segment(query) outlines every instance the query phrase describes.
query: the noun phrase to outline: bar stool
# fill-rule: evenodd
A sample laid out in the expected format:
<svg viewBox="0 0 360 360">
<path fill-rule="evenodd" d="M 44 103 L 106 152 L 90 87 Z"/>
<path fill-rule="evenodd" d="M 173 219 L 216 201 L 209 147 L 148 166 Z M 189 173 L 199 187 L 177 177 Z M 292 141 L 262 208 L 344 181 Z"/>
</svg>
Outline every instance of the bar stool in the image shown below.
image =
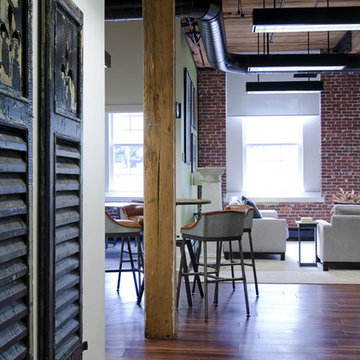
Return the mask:
<svg viewBox="0 0 360 360">
<path fill-rule="evenodd" d="M 242 248 L 242 238 L 244 222 L 244 212 L 228 210 L 229 211 L 220 211 L 206 212 L 201 214 L 196 222 L 187 225 L 181 228 L 181 232 L 183 237 L 182 242 L 183 249 L 187 240 L 199 240 L 203 246 L 204 272 L 197 271 L 184 273 L 184 269 L 180 266 L 179 272 L 182 272 L 181 276 L 198 275 L 203 277 L 204 281 L 205 313 L 205 321 L 208 321 L 208 284 L 229 281 L 241 281 L 243 282 L 246 311 L 247 316 L 251 316 L 249 307 L 244 262 Z M 234 265 L 240 265 L 242 277 L 237 277 L 233 276 L 229 277 L 220 277 L 220 267 L 230 265 L 227 263 L 221 263 L 221 257 L 222 245 L 224 241 L 236 241 L 239 243 L 240 259 L 240 263 L 234 263 Z M 213 264 L 208 264 L 207 253 L 207 242 L 216 242 L 216 263 L 215 270 L 210 270 Z M 214 300 L 217 306 L 217 294 Z"/>
<path fill-rule="evenodd" d="M 188 306 L 191 307 L 192 305 L 192 300 L 191 296 L 189 276 L 186 275 L 189 271 L 186 258 L 185 247 L 187 248 L 189 254 L 190 260 L 189 266 L 193 268 L 195 274 L 198 272 L 198 263 L 196 259 L 196 256 L 193 250 L 193 241 L 189 240 L 182 241 L 184 240 L 178 239 L 180 240 L 176 240 L 176 246 L 180 248 L 181 258 L 179 268 L 177 288 L 177 301 L 176 303 L 178 308 L 182 277 L 185 281 L 185 289 L 186 287 Z M 200 296 L 204 297 L 201 281 L 199 275 L 194 276 L 194 281 L 193 285 L 192 294 L 194 294 L 196 284 L 198 285 Z M 181 267 L 182 271 L 179 271 Z"/>
<path fill-rule="evenodd" d="M 139 241 L 141 236 L 142 228 L 140 224 L 134 221 L 128 220 L 114 220 L 105 210 L 105 236 L 106 240 L 111 237 L 116 239 L 114 243 L 115 244 L 117 239 L 121 241 L 121 247 L 119 263 L 119 269 L 111 269 L 104 271 L 109 273 L 114 272 L 118 272 L 117 291 L 119 291 L 122 272 L 132 272 L 137 297 L 139 297 L 139 289 L 136 277 L 136 273 L 139 273 L 140 263 L 139 255 L 135 259 L 133 256 L 133 252 L 131 249 L 130 237 L 134 237 L 137 242 L 137 246 L 139 246 Z M 129 259 L 124 259 L 123 256 L 125 243 L 127 247 L 127 251 L 129 255 Z M 123 269 L 122 267 L 125 262 L 129 262 L 131 266 L 130 269 Z M 135 266 L 136 261 L 138 266 Z"/>
<path fill-rule="evenodd" d="M 237 211 L 244 212 L 244 232 L 248 234 L 249 242 L 250 249 L 251 263 L 244 262 L 244 265 L 252 267 L 253 271 L 254 281 L 256 293 L 257 298 L 259 295 L 258 284 L 256 271 L 254 254 L 252 237 L 251 232 L 253 221 L 254 209 L 247 205 L 230 205 L 225 208 L 225 211 Z M 232 248 L 231 242 L 229 242 L 229 249 L 231 262 L 233 261 L 233 257 Z M 235 290 L 235 283 L 233 283 L 233 287 Z"/>
</svg>

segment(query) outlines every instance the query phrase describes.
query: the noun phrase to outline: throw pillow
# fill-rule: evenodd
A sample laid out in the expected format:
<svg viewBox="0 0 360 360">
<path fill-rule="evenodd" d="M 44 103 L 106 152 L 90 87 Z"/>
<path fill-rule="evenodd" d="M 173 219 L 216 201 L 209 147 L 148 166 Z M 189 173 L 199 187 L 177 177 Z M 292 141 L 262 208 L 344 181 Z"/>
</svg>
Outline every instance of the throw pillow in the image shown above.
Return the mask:
<svg viewBox="0 0 360 360">
<path fill-rule="evenodd" d="M 254 214 L 253 218 L 262 218 L 261 214 L 255 203 L 250 199 L 249 199 L 244 196 L 242 196 L 242 199 L 243 205 L 247 205 L 250 206 L 254 208 Z"/>
</svg>

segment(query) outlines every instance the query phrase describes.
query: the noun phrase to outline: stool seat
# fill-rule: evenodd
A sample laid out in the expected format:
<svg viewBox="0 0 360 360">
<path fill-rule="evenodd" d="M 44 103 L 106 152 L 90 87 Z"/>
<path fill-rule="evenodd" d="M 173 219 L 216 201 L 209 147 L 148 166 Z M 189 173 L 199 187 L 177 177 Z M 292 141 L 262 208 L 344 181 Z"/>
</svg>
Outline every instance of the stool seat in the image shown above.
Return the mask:
<svg viewBox="0 0 360 360">
<path fill-rule="evenodd" d="M 130 239 L 135 238 L 137 246 L 139 246 L 140 239 L 142 235 L 142 226 L 137 222 L 130 220 L 114 220 L 106 210 L 105 213 L 105 231 L 106 249 L 110 237 L 114 238 L 114 247 L 117 241 L 121 241 L 121 246 L 119 262 L 119 267 L 116 269 L 109 269 L 104 271 L 108 273 L 118 272 L 117 290 L 118 292 L 120 287 L 121 273 L 124 272 L 132 272 L 134 281 L 135 290 L 138 298 L 139 296 L 139 285 L 136 278 L 136 274 L 139 274 L 139 282 L 140 280 L 140 259 L 137 251 L 137 257 L 133 257 L 134 253 L 131 249 L 131 244 Z M 123 269 L 123 263 L 127 262 L 131 265 L 130 269 Z M 124 251 L 128 252 L 129 256 L 128 260 L 123 258 Z M 126 243 L 127 251 L 123 249 Z M 134 266 L 136 262 L 138 266 Z"/>
<path fill-rule="evenodd" d="M 190 275 L 199 276 L 203 277 L 204 283 L 205 311 L 205 321 L 208 321 L 208 283 L 216 283 L 214 298 L 216 306 L 218 302 L 218 283 L 225 281 L 243 281 L 246 310 L 247 316 L 250 316 L 250 312 L 248 300 L 246 278 L 242 248 L 241 244 L 244 225 L 244 212 L 228 210 L 229 211 L 217 211 L 201 213 L 197 221 L 181 228 L 181 232 L 183 237 L 182 242 L 182 258 L 181 262 L 183 265 L 184 249 L 187 241 L 192 240 L 198 240 L 203 247 L 204 270 L 200 272 L 198 269 L 191 272 L 186 272 L 184 267 L 180 265 L 179 276 L 184 276 L 186 282 L 186 278 Z M 224 241 L 238 241 L 240 252 L 240 263 L 221 263 L 221 259 L 222 245 Z M 235 277 L 233 273 L 231 277 L 224 277 L 220 276 L 220 270 L 221 266 L 228 266 L 230 265 L 240 265 L 241 269 L 241 277 Z M 209 264 L 207 257 L 207 242 L 216 242 L 216 264 Z"/>
</svg>

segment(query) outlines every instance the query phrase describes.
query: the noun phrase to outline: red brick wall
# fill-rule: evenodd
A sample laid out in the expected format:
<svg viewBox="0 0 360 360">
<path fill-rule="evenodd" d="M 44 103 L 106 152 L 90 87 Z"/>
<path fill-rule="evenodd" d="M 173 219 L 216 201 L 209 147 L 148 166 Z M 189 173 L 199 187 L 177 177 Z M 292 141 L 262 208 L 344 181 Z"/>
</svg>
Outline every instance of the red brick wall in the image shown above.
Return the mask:
<svg viewBox="0 0 360 360">
<path fill-rule="evenodd" d="M 198 155 L 198 167 L 210 166 L 215 167 L 226 167 L 226 76 L 224 72 L 205 69 L 206 70 L 198 69 L 198 146 L 199 150 Z M 226 172 L 223 173 L 222 180 L 222 193 L 226 194 Z"/>
<path fill-rule="evenodd" d="M 332 195 L 337 192 L 339 187 L 360 192 L 360 74 L 328 74 L 321 77 L 324 83 L 324 91 L 321 96 L 321 193 L 325 199 L 325 203 L 285 203 L 259 204 L 259 208 L 263 209 L 268 208 L 278 210 L 279 217 L 287 219 L 289 227 L 295 227 L 295 221 L 302 216 L 310 216 L 330 221 L 330 213 L 332 206 Z M 225 91 L 225 76 L 218 72 L 209 71 L 199 71 L 199 142 L 200 151 L 199 155 L 199 166 L 226 166 L 225 125 L 225 98 L 222 102 Z M 223 190 L 225 193 L 226 183 L 223 183 Z M 205 128 L 201 129 L 204 124 Z"/>
</svg>

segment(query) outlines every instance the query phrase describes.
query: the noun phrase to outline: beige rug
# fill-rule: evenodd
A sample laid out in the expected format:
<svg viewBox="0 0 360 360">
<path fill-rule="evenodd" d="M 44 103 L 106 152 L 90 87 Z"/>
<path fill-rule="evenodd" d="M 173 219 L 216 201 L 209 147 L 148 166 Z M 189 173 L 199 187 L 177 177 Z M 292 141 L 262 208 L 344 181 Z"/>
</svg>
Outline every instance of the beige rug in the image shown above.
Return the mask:
<svg viewBox="0 0 360 360">
<path fill-rule="evenodd" d="M 298 262 L 298 243 L 295 241 L 287 241 L 286 261 L 280 261 L 278 256 L 268 259 L 256 259 L 255 261 L 257 272 L 258 283 L 283 283 L 302 284 L 306 283 L 313 284 L 360 284 L 360 270 L 329 269 L 329 271 L 323 271 L 321 263 L 315 267 L 299 267 Z M 313 242 L 302 242 L 303 258 L 306 262 L 306 256 L 312 255 L 314 258 Z M 252 269 L 247 267 L 246 272 L 248 282 L 253 282 L 253 276 Z M 223 276 L 227 276 L 231 270 L 227 267 L 223 267 Z"/>
</svg>

